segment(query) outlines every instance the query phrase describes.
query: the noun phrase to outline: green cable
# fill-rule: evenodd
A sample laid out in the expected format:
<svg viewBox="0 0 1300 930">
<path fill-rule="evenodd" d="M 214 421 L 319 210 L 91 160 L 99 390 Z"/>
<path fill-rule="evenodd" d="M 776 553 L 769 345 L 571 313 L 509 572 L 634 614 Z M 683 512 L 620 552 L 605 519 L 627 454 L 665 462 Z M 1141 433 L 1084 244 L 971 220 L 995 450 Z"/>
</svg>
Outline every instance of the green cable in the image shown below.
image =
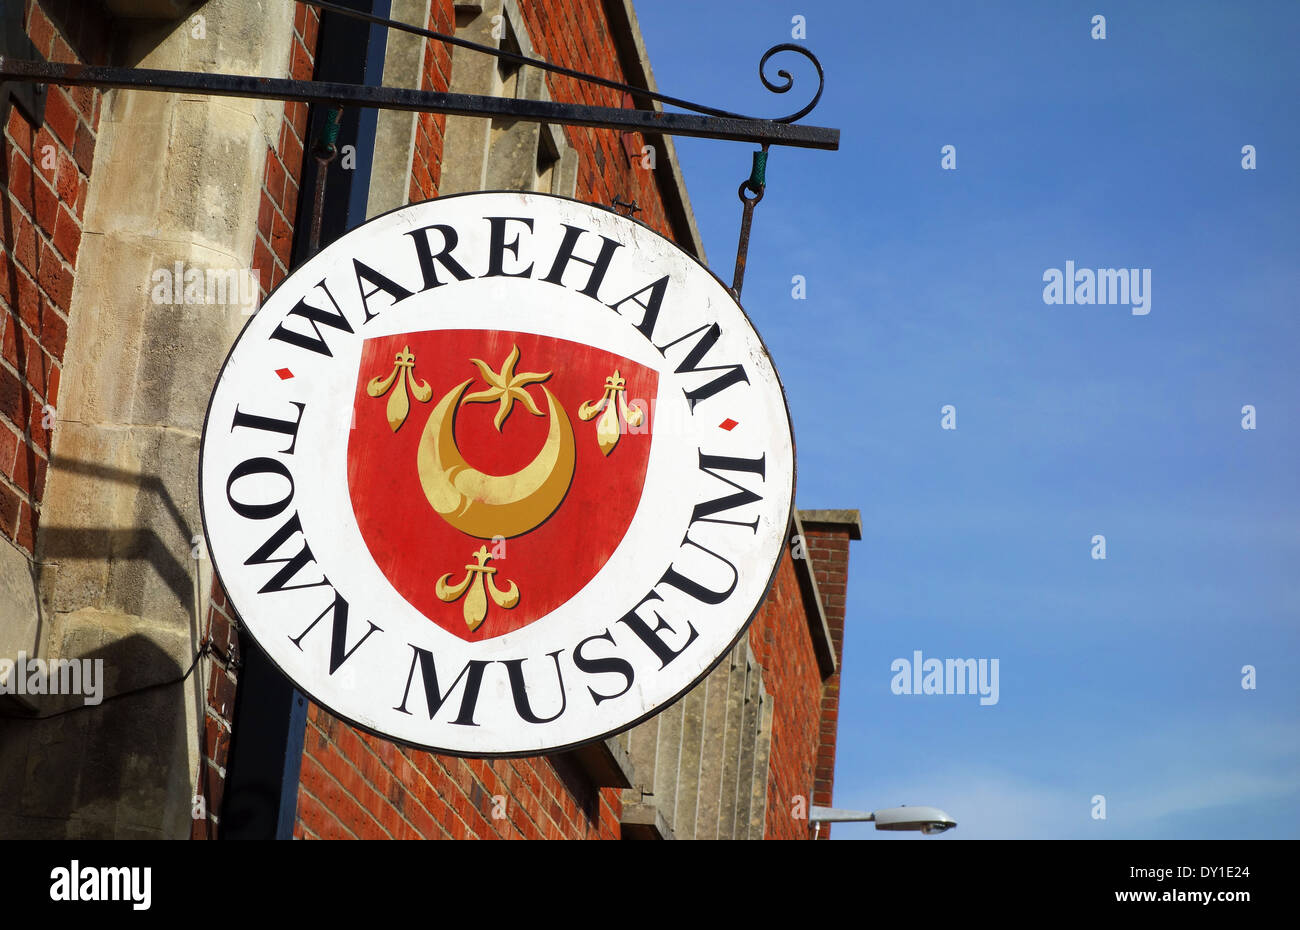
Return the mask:
<svg viewBox="0 0 1300 930">
<path fill-rule="evenodd" d="M 753 153 L 753 165 L 751 175 L 749 181 L 749 185 L 752 190 L 758 191 L 765 188 L 766 169 L 768 154 L 768 150 L 764 149 Z"/>
<path fill-rule="evenodd" d="M 328 110 L 325 123 L 322 128 L 317 147 L 318 151 L 333 155 L 336 151 L 336 146 L 341 124 L 341 108 L 332 107 Z"/>
</svg>

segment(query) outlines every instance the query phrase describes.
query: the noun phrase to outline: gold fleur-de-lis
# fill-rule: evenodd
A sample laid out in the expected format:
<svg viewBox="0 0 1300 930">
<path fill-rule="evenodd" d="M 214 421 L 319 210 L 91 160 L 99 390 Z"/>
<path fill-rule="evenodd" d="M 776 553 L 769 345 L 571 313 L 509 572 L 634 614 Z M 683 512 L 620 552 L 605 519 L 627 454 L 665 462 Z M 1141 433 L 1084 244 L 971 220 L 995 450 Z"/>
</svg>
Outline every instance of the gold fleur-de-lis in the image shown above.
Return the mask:
<svg viewBox="0 0 1300 930">
<path fill-rule="evenodd" d="M 629 407 L 626 400 L 626 383 L 617 369 L 605 380 L 603 396 L 595 401 L 583 402 L 578 411 L 579 418 L 588 422 L 604 409 L 604 413 L 597 424 L 597 440 L 602 453 L 608 456 L 617 444 L 621 435 L 619 413 L 630 427 L 638 427 L 642 422 L 643 410 L 638 406 Z"/>
<path fill-rule="evenodd" d="M 432 396 L 432 387 L 424 380 L 417 381 L 414 376 L 415 357 L 406 345 L 395 356 L 395 364 L 392 372 L 385 377 L 373 377 L 367 385 L 367 394 L 377 399 L 392 390 L 387 405 L 387 420 L 393 432 L 398 431 L 409 414 L 410 404 L 407 394 L 407 384 L 418 402 L 428 402 Z"/>
<path fill-rule="evenodd" d="M 435 586 L 435 594 L 444 602 L 453 603 L 468 591 L 463 607 L 463 615 L 470 632 L 475 631 L 485 619 L 488 607 L 488 594 L 499 607 L 509 610 L 518 604 L 520 595 L 517 585 L 512 580 L 505 592 L 498 589 L 492 576 L 496 574 L 498 570 L 485 564 L 492 558 L 485 545 L 472 555 L 477 564 L 465 566 L 466 574 L 462 580 L 454 585 L 447 584 L 453 573 L 442 574 Z"/>
</svg>

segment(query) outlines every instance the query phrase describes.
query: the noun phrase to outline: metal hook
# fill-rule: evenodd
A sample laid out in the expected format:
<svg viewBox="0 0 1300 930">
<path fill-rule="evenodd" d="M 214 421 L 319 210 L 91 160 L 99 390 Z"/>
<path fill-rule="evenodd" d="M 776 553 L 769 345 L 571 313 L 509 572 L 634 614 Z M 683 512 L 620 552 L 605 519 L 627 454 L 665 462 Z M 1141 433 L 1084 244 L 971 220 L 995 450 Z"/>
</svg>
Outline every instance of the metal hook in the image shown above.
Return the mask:
<svg viewBox="0 0 1300 930">
<path fill-rule="evenodd" d="M 313 155 L 317 162 L 317 170 L 309 233 L 309 253 L 313 255 L 319 251 L 328 166 L 338 154 L 337 141 L 340 128 L 342 113 L 342 103 L 335 103 L 329 109 L 313 150 Z"/>
<path fill-rule="evenodd" d="M 731 293 L 739 301 L 743 283 L 754 207 L 762 200 L 765 192 L 765 178 L 768 147 L 765 143 L 761 151 L 753 153 L 753 165 L 750 176 L 738 187 L 738 195 L 743 205 L 742 220 Z M 747 197 L 747 190 L 752 196 Z"/>
<path fill-rule="evenodd" d="M 636 214 L 642 210 L 639 206 L 636 200 L 629 202 L 623 202 L 620 195 L 615 195 L 611 205 L 616 208 L 628 208 L 628 215 Z"/>
</svg>

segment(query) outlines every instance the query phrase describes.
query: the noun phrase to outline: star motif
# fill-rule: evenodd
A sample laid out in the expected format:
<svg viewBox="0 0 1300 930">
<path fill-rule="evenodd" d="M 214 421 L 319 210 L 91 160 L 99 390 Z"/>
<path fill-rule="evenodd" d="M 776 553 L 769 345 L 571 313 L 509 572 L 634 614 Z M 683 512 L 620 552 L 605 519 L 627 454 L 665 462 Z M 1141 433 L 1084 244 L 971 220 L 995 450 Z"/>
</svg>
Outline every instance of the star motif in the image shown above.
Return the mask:
<svg viewBox="0 0 1300 930">
<path fill-rule="evenodd" d="M 511 412 L 515 401 L 521 401 L 533 416 L 543 415 L 525 388 L 531 384 L 542 382 L 549 378 L 553 372 L 537 373 L 532 372 L 514 373 L 520 354 L 516 344 L 503 364 L 500 372 L 494 372 L 487 363 L 477 358 L 471 359 L 478 367 L 483 378 L 492 386 L 487 389 L 467 395 L 461 403 L 486 403 L 498 401 L 500 405 L 494 420 L 494 424 L 498 432 Z"/>
</svg>

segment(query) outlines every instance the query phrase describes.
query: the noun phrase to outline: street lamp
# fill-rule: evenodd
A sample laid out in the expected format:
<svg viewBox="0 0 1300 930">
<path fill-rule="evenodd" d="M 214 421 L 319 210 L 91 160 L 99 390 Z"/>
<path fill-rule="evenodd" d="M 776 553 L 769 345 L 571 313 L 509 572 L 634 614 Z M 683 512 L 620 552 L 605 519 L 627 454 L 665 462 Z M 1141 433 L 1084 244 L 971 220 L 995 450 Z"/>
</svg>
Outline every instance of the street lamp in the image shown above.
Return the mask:
<svg viewBox="0 0 1300 930">
<path fill-rule="evenodd" d="M 819 837 L 821 822 L 875 822 L 877 830 L 907 831 L 918 830 L 926 835 L 942 833 L 958 825 L 949 815 L 937 808 L 925 806 L 906 806 L 884 809 L 872 812 L 848 810 L 813 806 L 808 819 L 815 824 L 814 839 Z"/>
</svg>

